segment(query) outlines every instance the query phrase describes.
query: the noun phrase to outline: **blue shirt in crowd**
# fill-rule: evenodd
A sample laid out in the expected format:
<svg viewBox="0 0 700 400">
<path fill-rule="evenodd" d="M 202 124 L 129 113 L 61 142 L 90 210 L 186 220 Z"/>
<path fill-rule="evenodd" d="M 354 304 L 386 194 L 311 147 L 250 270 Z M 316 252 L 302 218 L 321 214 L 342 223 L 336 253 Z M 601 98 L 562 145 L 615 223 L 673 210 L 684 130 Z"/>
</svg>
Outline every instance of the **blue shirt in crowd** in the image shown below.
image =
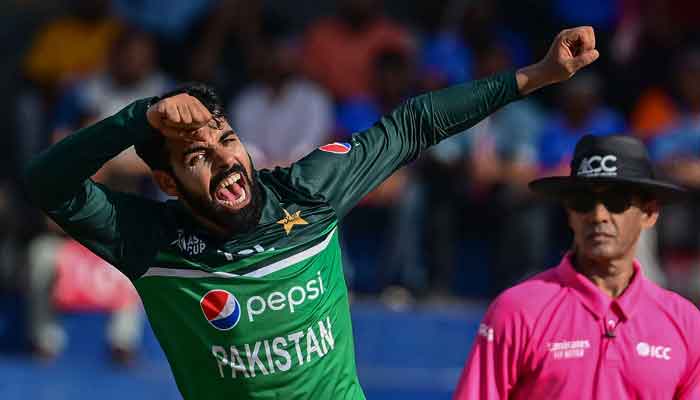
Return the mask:
<svg viewBox="0 0 700 400">
<path fill-rule="evenodd" d="M 541 168 L 555 168 L 563 162 L 567 162 L 571 158 L 576 144 L 580 138 L 587 134 L 591 134 L 600 136 L 625 133 L 626 125 L 622 116 L 609 108 L 602 107 L 595 110 L 587 121 L 579 128 L 572 128 L 562 114 L 556 114 L 547 122 L 539 141 L 538 152 L 538 160 Z"/>
<path fill-rule="evenodd" d="M 654 161 L 659 162 L 667 161 L 673 158 L 695 158 L 700 156 L 700 119 L 689 117 L 685 117 L 655 138 L 649 144 L 650 155 Z"/>
</svg>

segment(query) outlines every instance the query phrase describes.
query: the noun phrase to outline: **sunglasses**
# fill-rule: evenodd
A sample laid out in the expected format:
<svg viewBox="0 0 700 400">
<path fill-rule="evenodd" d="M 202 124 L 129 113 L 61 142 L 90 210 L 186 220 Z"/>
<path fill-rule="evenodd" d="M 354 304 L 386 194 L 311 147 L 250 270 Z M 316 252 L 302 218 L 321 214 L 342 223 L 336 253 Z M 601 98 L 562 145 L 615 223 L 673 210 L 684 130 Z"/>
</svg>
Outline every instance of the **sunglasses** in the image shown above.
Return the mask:
<svg viewBox="0 0 700 400">
<path fill-rule="evenodd" d="M 593 211 L 597 204 L 603 204 L 608 211 L 616 214 L 623 213 L 633 205 L 634 194 L 628 192 L 610 191 L 598 193 L 587 191 L 583 191 L 571 193 L 564 198 L 564 206 L 578 213 L 587 213 Z"/>
</svg>

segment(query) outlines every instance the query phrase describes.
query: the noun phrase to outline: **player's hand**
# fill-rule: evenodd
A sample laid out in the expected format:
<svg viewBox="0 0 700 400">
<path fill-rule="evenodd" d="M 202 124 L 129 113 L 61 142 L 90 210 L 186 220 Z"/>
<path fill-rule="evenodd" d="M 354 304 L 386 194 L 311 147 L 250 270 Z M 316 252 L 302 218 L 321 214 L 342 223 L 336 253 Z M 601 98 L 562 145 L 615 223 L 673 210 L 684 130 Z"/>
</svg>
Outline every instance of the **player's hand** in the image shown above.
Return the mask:
<svg viewBox="0 0 700 400">
<path fill-rule="evenodd" d="M 592 27 L 584 26 L 561 31 L 555 38 L 546 55 L 540 62 L 518 70 L 516 77 L 521 94 L 527 94 L 541 87 L 568 79 L 581 69 L 589 65 L 599 58 L 599 53 L 596 48 L 595 35 Z"/>
<path fill-rule="evenodd" d="M 206 125 L 212 120 L 212 116 L 208 109 L 196 98 L 186 93 L 182 93 L 177 95 L 165 98 L 152 105 L 147 112 L 147 120 L 151 126 L 165 136 L 169 138 L 185 140 L 205 140 L 201 133 L 200 128 Z"/>
<path fill-rule="evenodd" d="M 574 75 L 577 71 L 589 65 L 599 58 L 599 53 L 596 48 L 595 34 L 593 28 L 588 26 L 562 30 L 555 38 L 547 54 L 541 62 L 550 75 L 553 83 L 562 81 L 567 79 Z"/>
</svg>

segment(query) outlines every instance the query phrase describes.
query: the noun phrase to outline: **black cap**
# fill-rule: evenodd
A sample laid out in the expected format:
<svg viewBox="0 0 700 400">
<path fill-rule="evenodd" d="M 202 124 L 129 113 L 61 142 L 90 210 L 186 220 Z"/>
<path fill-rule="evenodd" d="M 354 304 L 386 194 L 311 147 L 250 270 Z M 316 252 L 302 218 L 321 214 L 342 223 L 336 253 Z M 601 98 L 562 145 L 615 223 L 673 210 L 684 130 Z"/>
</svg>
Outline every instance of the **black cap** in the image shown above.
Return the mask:
<svg viewBox="0 0 700 400">
<path fill-rule="evenodd" d="M 667 203 L 685 199 L 688 193 L 686 189 L 673 183 L 657 179 L 649 155 L 645 146 L 640 140 L 631 136 L 622 135 L 600 136 L 587 135 L 580 139 L 576 146 L 571 164 L 571 172 L 569 176 L 559 176 L 542 178 L 530 182 L 529 188 L 536 193 L 555 198 L 559 198 L 568 193 L 586 188 L 595 185 L 605 184 L 618 186 L 626 186 L 633 190 L 637 190 L 651 195 L 660 202 Z"/>
</svg>

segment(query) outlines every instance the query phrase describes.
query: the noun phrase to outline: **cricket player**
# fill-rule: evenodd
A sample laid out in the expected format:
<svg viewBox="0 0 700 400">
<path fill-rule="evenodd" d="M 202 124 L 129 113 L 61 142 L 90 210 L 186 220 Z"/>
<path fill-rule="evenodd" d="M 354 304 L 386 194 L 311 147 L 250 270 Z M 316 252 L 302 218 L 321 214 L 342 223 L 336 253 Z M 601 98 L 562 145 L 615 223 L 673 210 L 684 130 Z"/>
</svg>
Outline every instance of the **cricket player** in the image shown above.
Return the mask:
<svg viewBox="0 0 700 400">
<path fill-rule="evenodd" d="M 645 277 L 640 264 L 634 260 L 635 249 L 642 230 L 651 228 L 658 218 L 660 205 L 682 199 L 686 193 L 682 188 L 655 178 L 645 146 L 635 138 L 617 135 L 605 137 L 587 135 L 577 143 L 569 176 L 549 177 L 530 182 L 530 188 L 535 192 L 560 200 L 565 208 L 574 237 L 571 249 L 557 266 L 503 292 L 488 309 L 463 372 L 454 398 L 458 400 L 525 399 L 657 399 L 700 400 L 700 310 L 680 296 L 657 286 Z"/>
<path fill-rule="evenodd" d="M 350 314 L 338 240 L 338 222 L 364 196 L 399 168 L 415 159 L 426 148 L 451 135 L 465 130 L 501 107 L 541 87 L 566 79 L 598 58 L 592 27 L 581 27 L 560 32 L 545 57 L 535 65 L 413 98 L 347 143 L 326 144 L 287 168 L 256 170 L 244 146 L 223 115 L 221 105 L 212 90 L 198 84 L 164 96 L 134 102 L 113 116 L 75 133 L 35 158 L 26 171 L 26 187 L 33 201 L 73 237 L 126 274 L 132 280 L 144 304 L 149 321 L 170 364 L 180 392 L 187 399 L 365 399 L 356 372 Z M 106 162 L 132 145 L 152 170 L 154 178 L 164 192 L 178 199 L 161 203 L 114 191 L 89 179 Z"/>
</svg>

